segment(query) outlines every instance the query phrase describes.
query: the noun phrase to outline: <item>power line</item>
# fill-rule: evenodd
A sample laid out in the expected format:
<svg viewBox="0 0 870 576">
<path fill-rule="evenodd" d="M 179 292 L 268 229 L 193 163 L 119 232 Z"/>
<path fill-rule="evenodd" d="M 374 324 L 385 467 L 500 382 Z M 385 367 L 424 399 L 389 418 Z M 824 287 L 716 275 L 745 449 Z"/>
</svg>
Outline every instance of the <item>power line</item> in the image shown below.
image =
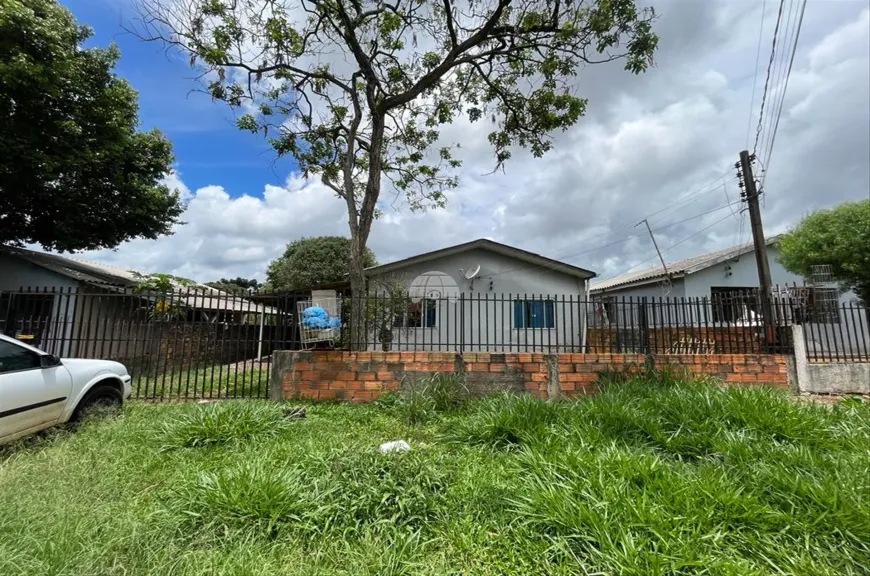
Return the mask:
<svg viewBox="0 0 870 576">
<path fill-rule="evenodd" d="M 771 79 L 769 111 L 766 118 L 759 148 L 756 152 L 757 156 L 762 156 L 762 150 L 767 150 L 774 121 L 782 93 L 781 84 L 788 59 L 788 46 L 791 42 L 793 27 L 795 22 L 793 16 L 795 12 L 795 0 L 789 0 L 787 13 L 784 18 L 783 25 L 778 44 L 778 48 L 775 58 L 774 67 Z"/>
<path fill-rule="evenodd" d="M 754 100 L 758 76 L 758 71 L 760 60 L 760 54 L 762 42 L 762 35 L 764 26 L 765 14 L 766 0 L 762 1 L 761 15 L 757 47 L 755 70 L 753 77 L 753 84 L 749 112 L 749 117 L 747 125 L 746 138 L 746 144 L 748 148 L 750 138 L 750 134 L 753 114 Z"/>
<path fill-rule="evenodd" d="M 759 117 L 755 141 L 753 151 L 757 149 L 758 143 L 761 135 L 762 127 L 762 122 L 764 115 L 764 109 L 769 86 L 770 78 L 776 52 L 776 42 L 780 26 L 785 0 L 780 0 L 780 3 L 777 15 L 776 23 L 773 35 L 771 53 L 768 65 L 766 77 L 761 101 Z"/>
<path fill-rule="evenodd" d="M 651 218 L 667 210 L 674 208 L 679 205 L 684 204 L 681 208 L 719 190 L 718 186 L 708 191 L 709 186 L 718 182 L 730 170 L 730 166 L 727 170 L 719 174 L 715 179 L 700 187 L 682 196 L 673 202 L 654 212 L 643 216 L 636 220 L 608 231 L 607 235 L 611 236 L 618 232 L 632 227 L 638 222 L 645 218 Z M 552 252 L 551 258 L 566 258 L 578 255 L 576 254 L 565 254 L 566 251 L 572 249 L 571 247 L 566 247 Z M 609 244 L 603 245 L 602 247 L 613 245 L 634 237 L 634 234 L 625 239 Z M 733 182 L 739 179 L 735 177 L 727 181 L 727 183 Z"/>
<path fill-rule="evenodd" d="M 807 3 L 807 0 L 803 0 L 792 47 L 788 69 L 785 78 L 779 109 L 777 113 L 770 144 L 767 151 L 765 172 L 762 179 L 762 189 L 764 184 L 764 180 L 768 173 L 779 122 L 790 76 L 792 71 L 803 20 Z"/>
<path fill-rule="evenodd" d="M 653 232 L 657 232 L 673 226 L 687 222 L 716 212 L 733 206 L 743 201 L 736 201 L 718 207 L 677 221 L 668 223 L 653 229 Z M 633 234 L 622 239 L 604 244 L 585 249 L 581 251 L 560 257 L 565 259 L 574 257 L 626 242 L 644 234 Z M 525 270 L 534 270 L 540 268 L 544 268 L 538 275 L 545 273 L 550 270 L 557 268 L 561 263 L 555 264 L 542 264 L 512 268 L 493 274 L 487 276 L 487 278 L 493 278 L 507 273 Z"/>
<path fill-rule="evenodd" d="M 663 250 L 662 253 L 665 253 L 681 245 L 691 239 L 715 226 L 731 217 L 727 214 L 725 217 L 695 232 Z M 655 255 L 647 259 L 635 264 L 626 270 L 608 277 L 605 281 L 627 273 L 641 265 L 655 259 L 659 255 Z"/>
</svg>

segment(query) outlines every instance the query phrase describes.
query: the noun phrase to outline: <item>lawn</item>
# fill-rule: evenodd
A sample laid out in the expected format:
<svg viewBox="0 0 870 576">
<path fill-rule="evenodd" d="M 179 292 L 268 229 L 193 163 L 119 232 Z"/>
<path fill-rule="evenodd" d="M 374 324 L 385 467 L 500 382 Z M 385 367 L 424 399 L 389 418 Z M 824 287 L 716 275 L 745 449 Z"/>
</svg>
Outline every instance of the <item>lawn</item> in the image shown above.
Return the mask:
<svg viewBox="0 0 870 576">
<path fill-rule="evenodd" d="M 88 421 L 77 432 L 61 431 L 0 449 L 0 574 L 312 575 L 317 574 L 602 574 L 625 575 L 684 574 L 870 574 L 870 403 L 850 399 L 832 407 L 791 401 L 783 393 L 766 389 L 722 388 L 663 375 L 610 384 L 598 395 L 573 402 L 549 403 L 526 397 L 498 396 L 464 403 L 453 379 L 441 376 L 406 401 L 392 395 L 373 405 L 307 404 L 307 419 L 283 419 L 281 405 L 256 400 L 174 405 L 132 404 L 117 419 Z M 377 445 L 395 439 L 409 440 L 411 452 L 379 454 Z"/>
</svg>

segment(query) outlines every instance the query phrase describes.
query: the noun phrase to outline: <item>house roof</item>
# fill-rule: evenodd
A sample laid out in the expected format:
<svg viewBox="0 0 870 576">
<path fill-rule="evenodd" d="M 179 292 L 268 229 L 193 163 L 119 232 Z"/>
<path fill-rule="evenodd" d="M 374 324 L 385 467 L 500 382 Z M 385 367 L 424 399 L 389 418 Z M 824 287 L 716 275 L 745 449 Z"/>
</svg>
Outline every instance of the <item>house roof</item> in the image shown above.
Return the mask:
<svg viewBox="0 0 870 576">
<path fill-rule="evenodd" d="M 723 262 L 734 259 L 753 251 L 754 247 L 753 243 L 746 243 L 673 262 L 667 263 L 668 272 L 672 278 L 679 278 L 710 267 Z M 638 271 L 622 274 L 594 283 L 590 288 L 590 292 L 597 293 L 619 288 L 619 289 L 646 284 L 658 282 L 665 279 L 666 275 L 663 267 L 659 265 Z M 780 236 L 774 236 L 765 241 L 769 246 L 779 241 Z"/>
<path fill-rule="evenodd" d="M 596 276 L 597 273 L 534 253 L 487 239 L 478 239 L 473 241 L 444 248 L 389 263 L 366 268 L 366 272 L 380 274 L 402 269 L 406 267 L 431 261 L 440 258 L 459 254 L 476 249 L 482 249 L 516 259 L 533 267 L 538 267 L 556 271 L 585 280 Z"/>
<path fill-rule="evenodd" d="M 110 290 L 118 291 L 136 286 L 150 274 L 64 255 L 41 252 L 12 246 L 0 245 L 0 253 L 19 258 L 38 266 L 81 282 Z M 188 307 L 196 309 L 255 313 L 262 311 L 269 314 L 273 309 L 260 306 L 247 299 L 198 283 L 189 286 L 179 283 L 174 283 L 177 299 Z"/>
</svg>

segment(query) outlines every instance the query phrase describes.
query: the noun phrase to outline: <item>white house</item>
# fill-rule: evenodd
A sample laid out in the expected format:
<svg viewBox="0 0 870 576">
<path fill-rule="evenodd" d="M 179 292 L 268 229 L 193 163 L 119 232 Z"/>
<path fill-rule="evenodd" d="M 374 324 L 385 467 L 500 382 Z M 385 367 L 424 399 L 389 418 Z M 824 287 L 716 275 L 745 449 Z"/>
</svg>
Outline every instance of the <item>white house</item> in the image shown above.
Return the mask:
<svg viewBox="0 0 870 576">
<path fill-rule="evenodd" d="M 409 298 L 407 309 L 376 322 L 381 328 L 372 331 L 371 348 L 398 350 L 497 350 L 510 351 L 581 350 L 584 336 L 586 313 L 584 304 L 589 280 L 595 276 L 595 272 L 484 238 L 366 269 L 370 294 L 383 296 L 394 292 L 398 285 Z"/>
</svg>

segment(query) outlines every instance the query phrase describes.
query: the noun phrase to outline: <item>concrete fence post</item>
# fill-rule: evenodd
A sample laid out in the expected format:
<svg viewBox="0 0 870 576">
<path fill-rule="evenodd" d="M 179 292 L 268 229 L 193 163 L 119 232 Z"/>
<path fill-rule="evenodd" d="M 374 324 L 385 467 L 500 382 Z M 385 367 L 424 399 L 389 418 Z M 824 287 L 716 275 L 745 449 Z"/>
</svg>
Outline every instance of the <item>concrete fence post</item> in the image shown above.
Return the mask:
<svg viewBox="0 0 870 576">
<path fill-rule="evenodd" d="M 544 362 L 546 366 L 547 373 L 546 388 L 548 400 L 558 400 L 561 396 L 561 390 L 559 374 L 559 354 L 544 354 Z"/>
</svg>

